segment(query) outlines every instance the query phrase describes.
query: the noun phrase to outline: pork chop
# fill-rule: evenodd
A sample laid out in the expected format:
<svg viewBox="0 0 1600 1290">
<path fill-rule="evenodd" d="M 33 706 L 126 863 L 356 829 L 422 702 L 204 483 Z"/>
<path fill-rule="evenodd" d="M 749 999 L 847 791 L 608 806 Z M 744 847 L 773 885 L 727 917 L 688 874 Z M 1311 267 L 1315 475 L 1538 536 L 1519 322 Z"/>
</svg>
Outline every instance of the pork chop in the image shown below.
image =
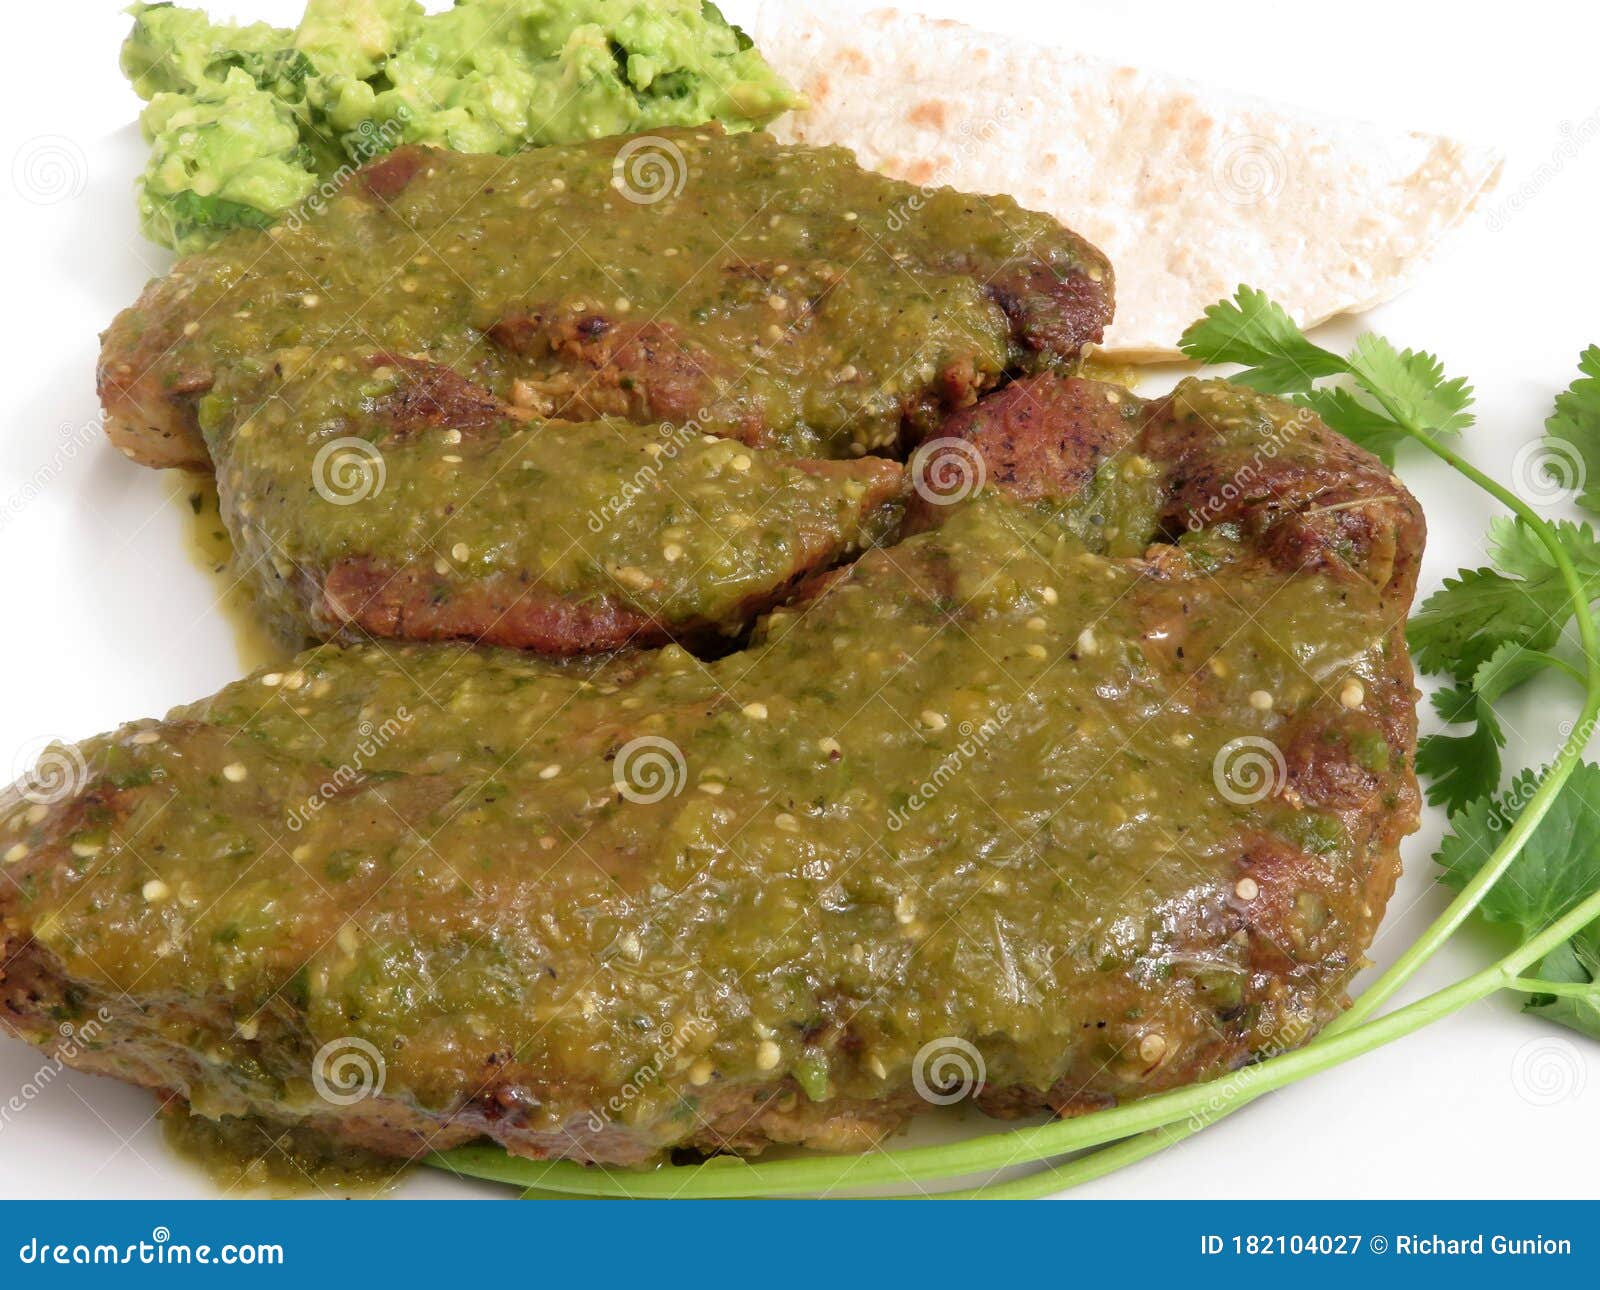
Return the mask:
<svg viewBox="0 0 1600 1290">
<path fill-rule="evenodd" d="M 706 129 L 664 131 L 640 140 L 611 139 L 536 149 L 508 158 L 407 146 L 371 163 L 331 198 L 264 231 L 247 230 L 179 263 L 115 320 L 104 336 L 98 382 L 111 439 L 130 457 L 153 466 L 206 467 L 200 405 L 225 367 L 270 366 L 282 348 L 383 350 L 428 358 L 538 415 L 587 421 L 599 416 L 680 423 L 799 455 L 842 457 L 886 450 L 1012 374 L 1072 363 L 1111 318 L 1112 276 L 1104 257 L 1049 217 L 1020 209 L 1012 199 L 919 188 L 860 170 L 846 150 L 780 146 L 762 132 L 728 136 Z M 662 183 L 641 189 L 640 166 Z"/>
</svg>

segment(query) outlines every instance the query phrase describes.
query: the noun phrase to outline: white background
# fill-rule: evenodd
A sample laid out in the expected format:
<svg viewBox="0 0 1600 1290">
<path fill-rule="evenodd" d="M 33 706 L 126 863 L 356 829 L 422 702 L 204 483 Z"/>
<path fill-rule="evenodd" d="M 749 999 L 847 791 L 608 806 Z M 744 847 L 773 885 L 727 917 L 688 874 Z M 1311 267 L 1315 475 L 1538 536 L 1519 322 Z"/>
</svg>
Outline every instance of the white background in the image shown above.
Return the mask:
<svg viewBox="0 0 1600 1290">
<path fill-rule="evenodd" d="M 93 384 L 96 334 L 167 261 L 137 235 L 130 185 L 143 157 L 133 122 L 138 104 L 115 68 L 127 23 L 118 0 L 54 0 L 6 7 L 8 57 L 0 97 L 0 224 L 8 272 L 0 430 L 0 548 L 12 589 L 0 652 L 7 687 L 0 711 L 0 777 L 43 737 L 79 738 L 210 692 L 241 672 L 231 619 L 213 606 L 217 585 L 184 555 L 185 522 L 166 479 L 121 460 L 99 436 Z M 1501 147 L 1509 160 L 1501 186 L 1410 293 L 1363 321 L 1399 342 L 1433 349 L 1478 388 L 1480 422 L 1470 442 L 1473 459 L 1505 477 L 1515 448 L 1537 436 L 1553 395 L 1570 380 L 1580 347 L 1600 338 L 1599 137 L 1565 156 L 1566 130 L 1586 139 L 1600 130 L 1600 83 L 1594 75 L 1600 11 L 1589 4 L 1455 4 L 1111 3 L 908 1 L 908 7 L 1056 40 L 1088 52 L 1384 123 L 1463 135 Z M 1518 1015 L 1511 1001 L 1490 1001 L 1351 1065 L 1283 1091 L 1173 1150 L 1078 1192 L 1096 1197 L 1419 1196 L 1600 1196 L 1592 1155 L 1600 1118 L 1600 1046 Z M 105 1080 L 65 1075 L 0 1125 L 0 1196 L 204 1196 L 208 1184 L 167 1155 L 150 1120 L 150 1096 Z M 1463 564 L 1480 564 L 1485 502 L 1416 461 L 1404 469 L 1425 503 L 1432 530 L 1423 587 Z M 1408 871 L 1372 956 L 1390 962 L 1444 903 L 1427 861 L 1440 826 L 1433 816 L 1406 848 Z M 1548 756 L 1577 700 L 1556 683 L 1512 710 L 1511 765 Z M 1444 984 L 1485 961 L 1493 941 L 1476 931 L 1437 958 L 1410 993 Z M 39 1070 L 40 1058 L 20 1043 L 0 1040 L 0 1104 Z M 301 6 L 294 0 L 217 0 L 213 12 L 292 24 Z M 425 1175 L 407 1193 L 461 1196 L 468 1189 Z M 1488 217 L 1520 188 L 1526 200 L 1495 232 Z M 1323 344 L 1342 348 L 1357 330 L 1345 323 L 1322 329 Z"/>
</svg>

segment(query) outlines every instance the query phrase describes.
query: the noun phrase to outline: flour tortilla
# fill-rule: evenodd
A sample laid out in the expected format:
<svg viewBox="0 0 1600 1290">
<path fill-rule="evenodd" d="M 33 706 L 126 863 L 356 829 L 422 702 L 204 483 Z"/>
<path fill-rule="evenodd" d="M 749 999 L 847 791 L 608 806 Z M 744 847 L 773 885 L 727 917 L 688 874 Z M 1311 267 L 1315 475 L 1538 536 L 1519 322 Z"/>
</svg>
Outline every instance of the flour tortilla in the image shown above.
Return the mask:
<svg viewBox="0 0 1600 1290">
<path fill-rule="evenodd" d="M 1491 151 L 1439 136 L 1398 132 L 1307 112 L 1009 37 L 889 9 L 866 13 L 820 4 L 765 0 L 744 25 L 770 63 L 808 96 L 811 109 L 781 118 L 770 128 L 787 141 L 844 144 L 872 169 L 925 186 L 949 185 L 976 193 L 1009 193 L 1025 206 L 1051 213 L 1107 253 L 1116 272 L 1116 317 L 1101 352 L 1124 363 L 1178 358 L 1177 339 L 1205 308 L 1243 283 L 1265 290 L 1307 327 L 1337 314 L 1365 310 L 1394 295 L 1498 177 L 1502 159 Z"/>
</svg>

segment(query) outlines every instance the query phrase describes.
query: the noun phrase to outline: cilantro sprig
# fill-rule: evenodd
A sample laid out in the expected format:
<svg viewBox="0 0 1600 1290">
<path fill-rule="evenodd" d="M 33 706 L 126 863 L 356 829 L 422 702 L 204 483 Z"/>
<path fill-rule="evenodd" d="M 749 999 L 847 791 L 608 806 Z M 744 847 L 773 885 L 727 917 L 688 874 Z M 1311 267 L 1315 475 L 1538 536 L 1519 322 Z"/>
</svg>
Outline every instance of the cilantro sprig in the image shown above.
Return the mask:
<svg viewBox="0 0 1600 1290">
<path fill-rule="evenodd" d="M 1180 347 L 1189 358 L 1208 364 L 1241 364 L 1245 368 L 1229 379 L 1267 393 L 1282 395 L 1314 411 L 1330 426 L 1393 466 L 1395 448 L 1410 435 L 1410 427 L 1425 427 L 1435 435 L 1456 434 L 1472 424 L 1472 391 L 1463 379 L 1446 380 L 1439 360 L 1429 353 L 1397 348 L 1372 332 L 1361 336 L 1348 356 L 1340 356 L 1309 341 L 1286 312 L 1262 292 L 1241 285 L 1233 299 L 1216 303 L 1180 337 Z M 1352 378 L 1349 386 L 1315 387 L 1320 379 L 1337 376 Z"/>
<path fill-rule="evenodd" d="M 470 1146 L 428 1158 L 435 1167 L 523 1187 L 525 1196 L 718 1197 L 824 1194 L 988 1174 L 989 1184 L 944 1196 L 1026 1197 L 1051 1194 L 1106 1174 L 1182 1140 L 1270 1091 L 1384 1045 L 1499 990 L 1520 992 L 1534 1014 L 1600 1039 L 1600 767 L 1580 760 L 1600 709 L 1600 632 L 1591 605 L 1600 593 L 1600 542 L 1587 524 L 1551 524 L 1518 495 L 1465 460 L 1447 441 L 1472 425 L 1472 392 L 1463 380 L 1447 378 L 1437 358 L 1367 334 L 1343 357 L 1315 344 L 1263 293 L 1241 286 L 1233 299 L 1213 305 L 1180 341 L 1192 360 L 1243 365 L 1231 379 L 1294 400 L 1393 466 L 1399 448 L 1410 441 L 1439 458 L 1511 511 L 1489 531 L 1490 566 L 1461 571 L 1423 604 L 1408 630 L 1419 666 L 1450 681 L 1432 700 L 1441 719 L 1470 732 L 1428 736 L 1417 758 L 1433 799 L 1451 808 L 1451 829 L 1435 856 L 1443 883 L 1458 893 L 1424 933 L 1340 1017 L 1309 1043 L 1215 1080 L 1052 1124 L 999 1132 L 951 1144 L 850 1156 L 752 1162 L 726 1158 L 635 1174 L 516 1159 L 493 1147 Z M 1583 702 L 1558 753 L 1542 771 L 1523 770 L 1500 792 L 1505 734 L 1494 705 L 1510 691 L 1551 670 L 1582 685 Z M 1463 980 L 1380 1017 L 1376 1014 L 1436 951 L 1473 915 L 1512 928 L 1522 940 L 1509 954 Z M 1578 504 L 1600 514 L 1600 348 L 1590 347 L 1580 359 L 1581 377 L 1557 400 L 1546 440 L 1566 461 L 1582 461 L 1597 485 L 1578 492 Z M 1084 1153 L 1016 1181 L 993 1181 L 999 1170 Z M 1576 659 L 1561 648 L 1563 633 L 1576 623 Z"/>
</svg>

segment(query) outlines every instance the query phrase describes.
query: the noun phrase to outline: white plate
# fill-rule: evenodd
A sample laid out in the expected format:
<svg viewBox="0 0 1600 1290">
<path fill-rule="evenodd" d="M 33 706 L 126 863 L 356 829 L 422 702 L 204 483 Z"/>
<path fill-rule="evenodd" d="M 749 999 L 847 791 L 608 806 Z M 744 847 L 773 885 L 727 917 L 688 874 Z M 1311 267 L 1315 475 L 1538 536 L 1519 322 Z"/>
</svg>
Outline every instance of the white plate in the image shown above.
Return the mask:
<svg viewBox="0 0 1600 1290">
<path fill-rule="evenodd" d="M 241 672 L 232 620 L 215 606 L 217 586 L 186 554 L 187 520 L 167 478 L 129 464 L 104 444 L 92 385 L 97 333 L 168 261 L 137 235 L 130 185 L 142 162 L 134 97 L 114 69 L 127 20 L 111 0 L 8 9 L 8 49 L 0 127 L 8 305 L 0 462 L 0 546 L 13 587 L 0 655 L 9 683 L 0 718 L 0 773 L 44 737 L 80 738 L 211 692 Z M 1410 293 L 1363 321 L 1399 342 L 1433 349 L 1478 388 L 1480 424 L 1469 441 L 1474 460 L 1505 476 L 1516 447 L 1537 436 L 1553 395 L 1571 379 L 1578 350 L 1600 337 L 1600 263 L 1593 225 L 1600 206 L 1600 116 L 1590 60 L 1600 40 L 1600 12 L 1586 4 L 1527 7 L 1513 17 L 1450 6 L 1345 3 L 1336 22 L 1325 7 L 1271 3 L 1111 5 L 930 0 L 917 8 L 1075 44 L 1085 50 L 1380 121 L 1466 135 L 1503 147 L 1509 158 L 1503 185 Z M 1600 1196 L 1587 1150 L 1600 1108 L 1600 1047 L 1519 1015 L 1508 1000 L 1482 1004 L 1405 1042 L 1281 1092 L 1181 1146 L 1079 1192 L 1091 1196 Z M 148 1094 L 105 1080 L 56 1071 L 20 1042 L 0 1041 L 0 1197 L 205 1197 L 212 1188 L 162 1147 Z M 1412 460 L 1403 471 L 1424 501 L 1432 530 L 1423 586 L 1464 564 L 1480 564 L 1487 503 L 1442 471 Z M 1405 849 L 1408 870 L 1372 956 L 1390 962 L 1444 903 L 1427 861 L 1441 824 L 1433 813 Z M 1556 683 L 1511 708 L 1511 764 L 1547 757 L 1576 701 Z M 1411 993 L 1449 982 L 1482 962 L 1490 940 L 1472 932 L 1431 964 Z M 214 8 L 292 23 L 300 4 L 221 0 Z M 465 1195 L 475 1190 L 423 1173 L 404 1194 Z M 1358 328 L 1323 328 L 1324 343 L 1342 348 Z"/>
</svg>

